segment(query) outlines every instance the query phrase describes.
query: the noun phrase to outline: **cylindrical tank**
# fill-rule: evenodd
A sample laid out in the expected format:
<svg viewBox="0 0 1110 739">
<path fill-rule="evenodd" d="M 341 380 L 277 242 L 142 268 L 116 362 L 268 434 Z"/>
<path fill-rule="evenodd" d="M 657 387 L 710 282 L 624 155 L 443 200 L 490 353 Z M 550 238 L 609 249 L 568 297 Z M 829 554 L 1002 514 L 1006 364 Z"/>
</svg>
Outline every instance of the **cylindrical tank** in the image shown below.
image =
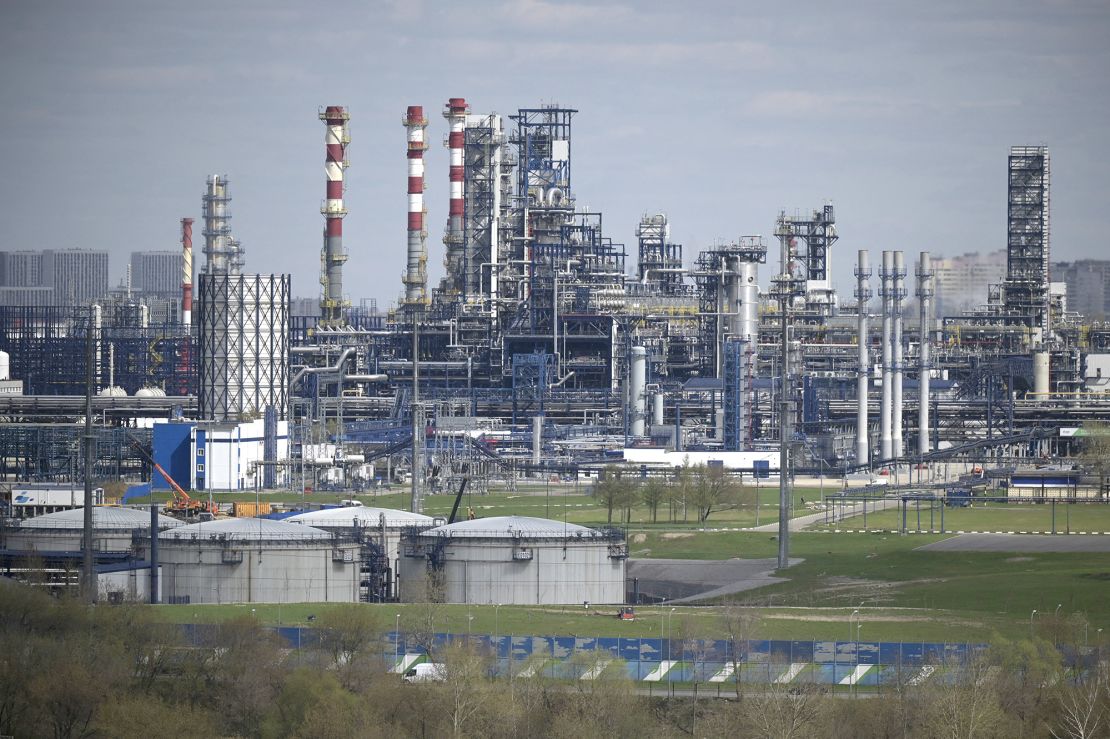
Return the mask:
<svg viewBox="0 0 1110 739">
<path fill-rule="evenodd" d="M 412 537 L 404 547 L 401 593 L 404 600 L 431 599 L 455 603 L 510 604 L 547 604 L 622 603 L 625 597 L 625 567 L 627 548 L 620 532 L 596 530 L 564 522 L 530 517 L 507 516 L 465 521 L 430 529 Z"/>
<path fill-rule="evenodd" d="M 894 266 L 892 306 L 893 320 L 892 351 L 893 373 L 892 396 L 891 443 L 893 458 L 901 458 L 903 454 L 903 327 L 902 305 L 905 294 L 904 278 L 906 273 L 904 262 L 904 251 L 894 251 Z"/>
<path fill-rule="evenodd" d="M 6 532 L 5 548 L 18 551 L 53 552 L 73 552 L 82 550 L 84 508 L 74 508 L 26 519 Z M 135 552 L 137 556 L 144 556 L 148 545 L 150 514 L 145 510 L 112 506 L 95 506 L 93 510 L 93 532 L 94 550 L 101 552 Z M 183 526 L 181 521 L 167 516 L 158 516 L 159 525 L 162 530 Z"/>
<path fill-rule="evenodd" d="M 1050 354 L 1046 350 L 1035 351 L 1033 357 L 1034 391 L 1037 398 L 1042 400 L 1046 400 L 1050 391 Z"/>
<path fill-rule="evenodd" d="M 868 286 L 871 273 L 869 262 L 869 254 L 867 250 L 858 250 L 857 280 L 858 322 L 857 330 L 858 352 L 856 447 L 856 464 L 868 464 L 870 460 L 869 435 L 869 368 L 870 364 L 869 353 L 868 311 L 867 304 L 871 294 Z"/>
<path fill-rule="evenodd" d="M 921 252 L 919 257 L 918 278 L 918 292 L 920 316 L 919 389 L 918 428 L 918 455 L 926 455 L 930 450 L 929 437 L 930 415 L 929 403 L 931 394 L 930 387 L 932 366 L 930 356 L 932 337 L 932 315 L 931 300 L 933 296 L 931 258 L 929 252 Z"/>
<path fill-rule="evenodd" d="M 758 310 L 759 304 L 758 275 L 758 263 L 753 261 L 741 260 L 738 265 L 738 293 L 739 301 L 736 308 L 738 315 L 738 333 L 737 338 L 742 338 L 748 341 L 752 346 L 758 339 Z"/>
<path fill-rule="evenodd" d="M 664 395 L 662 392 L 658 392 L 653 395 L 653 406 L 652 421 L 653 425 L 660 426 L 664 424 Z"/>
<path fill-rule="evenodd" d="M 152 398 L 159 397 L 166 397 L 165 391 L 158 387 L 148 387 L 150 386 L 141 388 L 135 393 L 135 397 Z"/>
<path fill-rule="evenodd" d="M 533 417 L 532 440 L 532 461 L 533 465 L 539 465 L 541 456 L 543 441 L 543 430 L 544 418 L 541 414 Z"/>
<path fill-rule="evenodd" d="M 725 421 L 725 410 L 722 408 L 717 408 L 714 413 L 714 438 L 720 441 L 724 441 Z"/>
<path fill-rule="evenodd" d="M 198 523 L 163 532 L 160 537 L 163 600 L 167 603 L 243 603 L 358 602 L 360 587 L 360 552 L 358 544 L 310 526 L 266 519 L 231 518 Z"/>
<path fill-rule="evenodd" d="M 631 362 L 629 396 L 630 413 L 629 434 L 635 437 L 642 437 L 645 432 L 645 417 L 646 401 L 645 397 L 646 381 L 646 349 L 641 346 L 634 346 L 631 351 Z"/>
<path fill-rule="evenodd" d="M 10 355 L 4 351 L 0 351 L 0 381 L 6 380 L 10 380 Z"/>
<path fill-rule="evenodd" d="M 891 299 L 893 291 L 892 278 L 894 269 L 893 252 L 884 249 L 882 256 L 882 264 L 880 275 L 882 313 L 881 336 L 882 358 L 881 364 L 882 380 L 880 411 L 880 454 L 882 462 L 886 463 L 892 456 L 892 387 L 893 383 L 892 358 L 892 342 Z"/>
</svg>

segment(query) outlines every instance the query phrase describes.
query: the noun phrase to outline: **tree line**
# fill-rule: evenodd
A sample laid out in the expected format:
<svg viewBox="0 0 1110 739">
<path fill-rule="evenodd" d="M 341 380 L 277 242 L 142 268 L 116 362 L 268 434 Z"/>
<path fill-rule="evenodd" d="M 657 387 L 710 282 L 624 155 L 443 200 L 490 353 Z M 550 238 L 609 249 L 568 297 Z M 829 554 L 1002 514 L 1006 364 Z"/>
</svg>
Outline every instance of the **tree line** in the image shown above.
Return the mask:
<svg viewBox="0 0 1110 739">
<path fill-rule="evenodd" d="M 1069 672 L 1052 642 L 1039 638 L 1013 642 L 1001 640 L 980 660 L 964 667 L 961 680 L 920 680 L 920 665 L 885 685 L 882 695 L 846 700 L 814 685 L 730 684 L 727 701 L 694 696 L 654 697 L 643 694 L 644 684 L 627 679 L 622 665 L 600 653 L 579 653 L 573 669 L 592 679 L 556 680 L 545 678 L 538 665 L 521 664 L 512 676 L 495 677 L 492 657 L 461 645 L 438 645 L 430 640 L 437 604 L 406 617 L 405 638 L 427 641 L 432 660 L 445 665 L 441 682 L 411 686 L 387 671 L 390 654 L 383 655 L 384 632 L 394 624 L 380 624 L 380 610 L 356 605 L 323 611 L 317 620 L 319 639 L 294 650 L 249 615 L 223 622 L 202 645 L 185 643 L 179 626 L 157 622 L 152 608 L 138 606 L 88 607 L 70 598 L 55 599 L 29 586 L 0 584 L 0 734 L 24 737 L 376 737 L 638 737 L 756 736 L 761 737 L 1106 737 L 1110 697 L 1105 663 L 1084 673 Z M 725 608 L 719 629 L 738 642 L 750 638 L 756 619 L 747 608 Z M 696 638 L 695 627 L 681 627 L 681 638 Z"/>
<path fill-rule="evenodd" d="M 629 469 L 611 465 L 604 467 L 592 489 L 593 496 L 606 507 L 608 523 L 613 523 L 614 513 L 623 523 L 630 520 L 632 508 L 641 505 L 648 509 L 652 523 L 658 523 L 660 511 L 672 522 L 688 522 L 692 515 L 698 523 L 705 523 L 712 513 L 729 509 L 755 508 L 757 501 L 758 489 L 743 484 L 722 466 L 687 465 L 676 468 L 670 477 L 654 475 L 643 477 Z"/>
</svg>

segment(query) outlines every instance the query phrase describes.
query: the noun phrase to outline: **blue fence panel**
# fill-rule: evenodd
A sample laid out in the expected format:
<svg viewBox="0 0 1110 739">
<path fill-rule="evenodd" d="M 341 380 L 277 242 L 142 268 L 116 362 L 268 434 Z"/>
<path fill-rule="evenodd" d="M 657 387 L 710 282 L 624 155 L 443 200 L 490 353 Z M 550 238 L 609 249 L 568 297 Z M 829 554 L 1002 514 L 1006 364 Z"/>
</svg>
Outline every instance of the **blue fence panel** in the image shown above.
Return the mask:
<svg viewBox="0 0 1110 739">
<path fill-rule="evenodd" d="M 875 665 L 880 663 L 880 643 L 861 643 L 857 644 L 857 655 L 859 664 L 868 664 Z"/>
<path fill-rule="evenodd" d="M 814 662 L 821 663 L 832 663 L 836 661 L 836 653 L 837 643 L 833 641 L 817 641 L 813 643 L 813 656 Z"/>
<path fill-rule="evenodd" d="M 620 638 L 619 643 L 619 657 L 627 662 L 639 661 L 640 657 L 640 640 L 637 638 Z"/>
<path fill-rule="evenodd" d="M 661 661 L 663 652 L 662 640 L 658 638 L 640 638 L 639 655 L 640 661 Z"/>
<path fill-rule="evenodd" d="M 791 662 L 798 663 L 809 663 L 814 661 L 814 651 L 815 643 L 811 641 L 793 641 L 791 644 Z"/>
<path fill-rule="evenodd" d="M 620 645 L 620 639 L 613 637 L 603 637 L 596 640 L 596 648 L 607 652 L 614 658 L 618 658 L 621 656 Z"/>
<path fill-rule="evenodd" d="M 762 662 L 770 662 L 770 642 L 766 640 L 748 640 L 748 657 L 749 661 Z"/>
<path fill-rule="evenodd" d="M 925 643 L 922 645 L 924 660 L 930 664 L 944 664 L 946 656 L 945 644 L 941 643 Z"/>
<path fill-rule="evenodd" d="M 558 659 L 566 659 L 574 654 L 576 643 L 575 637 L 552 637 L 551 641 L 552 645 L 551 655 Z"/>
</svg>

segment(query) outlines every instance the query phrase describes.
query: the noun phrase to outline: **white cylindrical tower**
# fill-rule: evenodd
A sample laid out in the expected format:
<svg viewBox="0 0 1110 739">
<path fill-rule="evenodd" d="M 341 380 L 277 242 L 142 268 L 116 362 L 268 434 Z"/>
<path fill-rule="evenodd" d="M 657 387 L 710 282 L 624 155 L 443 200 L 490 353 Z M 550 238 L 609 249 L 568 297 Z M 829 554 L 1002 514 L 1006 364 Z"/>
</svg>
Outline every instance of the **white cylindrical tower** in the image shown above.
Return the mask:
<svg viewBox="0 0 1110 739">
<path fill-rule="evenodd" d="M 869 281 L 872 272 L 869 263 L 869 254 L 867 250 L 858 250 L 858 264 L 855 274 L 857 278 L 857 286 L 855 294 L 858 302 L 858 366 L 857 391 L 856 463 L 861 465 L 870 463 L 869 430 L 869 421 L 868 417 L 869 405 L 870 370 L 868 323 L 868 302 L 871 296 Z"/>
<path fill-rule="evenodd" d="M 1042 401 L 1047 400 L 1050 392 L 1050 355 L 1048 351 L 1041 349 L 1033 353 L 1034 393 L 1037 399 Z"/>
<path fill-rule="evenodd" d="M 645 347 L 636 346 L 631 349 L 631 358 L 629 392 L 630 421 L 629 426 L 630 436 L 641 437 L 645 434 L 645 408 L 646 368 L 647 364 Z"/>
<path fill-rule="evenodd" d="M 882 256 L 882 265 L 880 271 L 880 293 L 882 304 L 882 336 L 881 340 L 882 354 L 882 386 L 880 410 L 880 451 L 881 461 L 885 464 L 892 456 L 892 432 L 891 428 L 892 412 L 892 340 L 891 303 L 894 266 L 893 252 L 884 249 Z"/>
<path fill-rule="evenodd" d="M 406 272 L 403 280 L 405 285 L 405 304 L 414 309 L 423 306 L 427 301 L 426 255 L 424 219 L 424 171 L 425 131 L 427 123 L 422 106 L 409 106 L 404 121 L 407 132 L 408 182 L 408 243 Z"/>
<path fill-rule="evenodd" d="M 904 251 L 894 251 L 894 267 L 892 305 L 893 321 L 892 349 L 893 355 L 892 416 L 891 424 L 892 432 L 892 456 L 900 459 L 903 454 L 903 348 L 903 323 L 902 308 L 905 295 L 905 279 Z"/>
<path fill-rule="evenodd" d="M 929 252 L 921 252 L 917 272 L 920 319 L 919 380 L 918 434 L 918 455 L 929 454 L 930 398 L 931 362 L 932 320 L 933 274 Z"/>
<path fill-rule="evenodd" d="M 661 392 L 656 392 L 653 396 L 653 414 L 652 421 L 653 425 L 660 426 L 664 424 L 664 394 Z"/>
<path fill-rule="evenodd" d="M 204 248 L 205 260 L 204 272 L 211 275 L 237 274 L 238 260 L 235 253 L 236 249 L 231 237 L 228 188 L 229 182 L 227 176 L 215 175 L 207 177 L 205 194 L 202 199 L 203 208 L 205 244 Z"/>
<path fill-rule="evenodd" d="M 347 213 L 344 203 L 344 172 L 347 167 L 346 148 L 350 141 L 348 129 L 349 114 L 344 106 L 328 106 L 318 116 L 326 125 L 325 138 L 325 154 L 326 198 L 320 211 L 326 220 L 322 258 L 321 284 L 322 288 L 320 325 L 334 328 L 342 325 L 344 303 L 343 296 L 342 267 L 347 258 L 343 248 L 342 231 L 343 219 Z"/>
</svg>

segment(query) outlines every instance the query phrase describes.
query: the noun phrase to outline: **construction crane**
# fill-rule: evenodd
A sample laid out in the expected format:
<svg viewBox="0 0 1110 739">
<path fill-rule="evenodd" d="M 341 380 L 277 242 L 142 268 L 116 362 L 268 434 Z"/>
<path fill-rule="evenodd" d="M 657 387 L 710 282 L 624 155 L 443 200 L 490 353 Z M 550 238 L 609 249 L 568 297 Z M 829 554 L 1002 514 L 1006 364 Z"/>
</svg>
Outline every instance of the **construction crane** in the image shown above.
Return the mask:
<svg viewBox="0 0 1110 739">
<path fill-rule="evenodd" d="M 202 513 L 216 514 L 215 506 L 207 501 L 193 499 L 153 457 L 146 449 L 139 440 L 129 433 L 128 436 L 133 446 L 146 461 L 167 481 L 171 489 L 173 500 L 165 506 L 168 513 L 180 515 L 186 518 L 195 517 Z"/>
</svg>

